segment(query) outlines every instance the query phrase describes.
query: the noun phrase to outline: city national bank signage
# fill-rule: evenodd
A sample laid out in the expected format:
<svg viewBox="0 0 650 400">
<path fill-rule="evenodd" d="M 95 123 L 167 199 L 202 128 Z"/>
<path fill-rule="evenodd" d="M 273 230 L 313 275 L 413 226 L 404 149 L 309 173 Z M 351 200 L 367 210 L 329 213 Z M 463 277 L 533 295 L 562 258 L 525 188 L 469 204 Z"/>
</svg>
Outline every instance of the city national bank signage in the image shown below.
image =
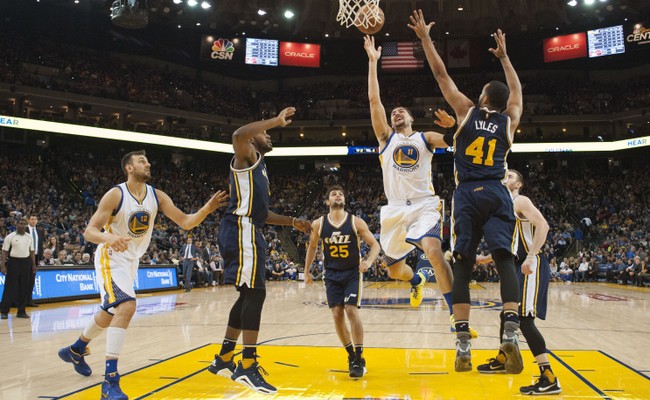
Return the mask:
<svg viewBox="0 0 650 400">
<path fill-rule="evenodd" d="M 280 65 L 288 66 L 307 67 L 317 68 L 320 67 L 320 45 L 318 44 L 288 42 L 281 42 L 280 45 L 279 57 Z"/>
<path fill-rule="evenodd" d="M 40 269 L 37 273 L 33 293 L 33 299 L 37 300 L 76 297 L 82 298 L 98 296 L 100 292 L 94 267 L 84 269 Z M 175 289 L 178 285 L 175 266 L 160 266 L 156 267 L 139 267 L 134 287 L 136 291 L 168 289 Z M 7 276 L 0 274 L 0 297 L 3 294 Z"/>
<path fill-rule="evenodd" d="M 544 62 L 552 62 L 577 58 L 587 57 L 587 47 L 586 34 L 582 32 L 573 34 L 553 37 L 553 38 L 544 39 L 543 43 L 544 57 Z"/>
</svg>

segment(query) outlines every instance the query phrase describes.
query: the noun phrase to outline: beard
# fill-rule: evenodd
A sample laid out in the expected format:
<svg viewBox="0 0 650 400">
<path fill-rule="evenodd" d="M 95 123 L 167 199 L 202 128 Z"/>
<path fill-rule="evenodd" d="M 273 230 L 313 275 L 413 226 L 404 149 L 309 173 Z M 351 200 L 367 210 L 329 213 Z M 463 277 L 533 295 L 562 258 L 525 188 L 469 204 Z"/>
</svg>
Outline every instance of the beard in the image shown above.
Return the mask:
<svg viewBox="0 0 650 400">
<path fill-rule="evenodd" d="M 135 179 L 142 182 L 147 182 L 151 179 L 151 175 L 150 172 L 140 172 L 142 173 L 137 172 L 135 173 L 134 174 Z"/>
</svg>

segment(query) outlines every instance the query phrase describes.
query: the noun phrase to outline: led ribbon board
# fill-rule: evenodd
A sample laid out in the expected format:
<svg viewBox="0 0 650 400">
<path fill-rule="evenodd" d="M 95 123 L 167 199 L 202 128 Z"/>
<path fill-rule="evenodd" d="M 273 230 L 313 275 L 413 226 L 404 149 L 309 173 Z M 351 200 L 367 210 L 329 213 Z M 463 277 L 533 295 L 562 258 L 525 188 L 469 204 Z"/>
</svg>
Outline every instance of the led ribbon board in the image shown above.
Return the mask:
<svg viewBox="0 0 650 400">
<path fill-rule="evenodd" d="M 92 138 L 122 141 L 223 153 L 233 153 L 231 144 L 135 132 L 93 127 L 7 116 L 0 115 L 0 127 L 37 131 Z M 512 147 L 512 153 L 544 153 L 575 152 L 610 152 L 650 146 L 650 136 L 626 139 L 610 142 L 569 142 L 547 143 L 514 143 Z M 310 146 L 308 147 L 276 147 L 267 156 L 281 157 L 318 156 L 334 156 L 379 154 L 376 146 Z M 436 153 L 452 152 L 452 148 L 436 149 Z"/>
</svg>

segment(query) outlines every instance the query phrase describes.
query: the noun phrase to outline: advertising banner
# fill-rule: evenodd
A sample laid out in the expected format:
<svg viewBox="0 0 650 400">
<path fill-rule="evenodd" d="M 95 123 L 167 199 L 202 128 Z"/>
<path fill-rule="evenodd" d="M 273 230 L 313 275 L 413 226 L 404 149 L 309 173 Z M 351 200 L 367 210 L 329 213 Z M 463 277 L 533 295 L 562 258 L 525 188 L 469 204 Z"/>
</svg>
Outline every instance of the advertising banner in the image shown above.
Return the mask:
<svg viewBox="0 0 650 400">
<path fill-rule="evenodd" d="M 320 45 L 318 44 L 288 42 L 281 42 L 279 55 L 280 65 L 289 66 L 320 68 Z"/>
<path fill-rule="evenodd" d="M 625 40 L 627 44 L 628 48 L 632 49 L 642 47 L 646 45 L 650 45 L 650 23 L 644 22 L 646 23 L 637 23 L 629 27 L 625 27 Z"/>
<path fill-rule="evenodd" d="M 577 58 L 587 57 L 587 45 L 586 36 L 584 32 L 544 39 L 543 43 L 544 57 L 544 62 L 552 62 Z"/>
<path fill-rule="evenodd" d="M 201 53 L 200 58 L 203 60 L 209 60 L 221 62 L 234 62 L 239 63 L 243 62 L 244 57 L 242 40 L 237 38 L 229 38 L 210 35 L 203 35 L 201 43 Z"/>
<path fill-rule="evenodd" d="M 94 268 L 86 269 L 42 269 L 37 272 L 33 294 L 33 300 L 49 299 L 68 297 L 79 297 L 93 295 L 99 295 L 100 292 Z M 176 271 L 174 265 L 169 267 L 139 268 L 138 273 L 134 287 L 136 292 L 157 289 L 174 288 L 178 286 Z M 6 275 L 0 275 L 0 297 L 3 293 L 6 281 Z"/>
</svg>

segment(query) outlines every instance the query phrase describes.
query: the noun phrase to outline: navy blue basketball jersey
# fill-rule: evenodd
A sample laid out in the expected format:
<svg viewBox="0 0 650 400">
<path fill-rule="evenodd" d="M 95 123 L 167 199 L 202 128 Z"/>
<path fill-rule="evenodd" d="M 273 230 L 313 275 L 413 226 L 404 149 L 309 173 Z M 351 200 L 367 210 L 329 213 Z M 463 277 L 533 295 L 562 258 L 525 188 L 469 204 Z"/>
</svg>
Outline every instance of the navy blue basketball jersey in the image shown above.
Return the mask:
<svg viewBox="0 0 650 400">
<path fill-rule="evenodd" d="M 319 235 L 323 241 L 323 252 L 325 260 L 324 265 L 326 269 L 343 270 L 357 269 L 360 261 L 360 251 L 359 238 L 354 223 L 354 216 L 348 213 L 344 219 L 339 225 L 334 225 L 330 218 L 329 213 L 321 218 L 320 230 Z"/>
<path fill-rule="evenodd" d="M 244 217 L 249 217 L 255 226 L 260 227 L 264 225 L 268 215 L 270 191 L 266 167 L 263 157 L 258 153 L 258 160 L 254 165 L 248 168 L 238 170 L 233 167 L 234 159 L 231 161 L 230 172 L 230 202 L 225 215 L 231 214 Z"/>
<path fill-rule="evenodd" d="M 510 131 L 510 116 L 483 108 L 472 107 L 454 135 L 454 164 L 456 184 L 463 182 L 489 180 L 499 180 L 504 181 L 507 177 L 507 156 L 512 144 L 512 135 Z"/>
</svg>

